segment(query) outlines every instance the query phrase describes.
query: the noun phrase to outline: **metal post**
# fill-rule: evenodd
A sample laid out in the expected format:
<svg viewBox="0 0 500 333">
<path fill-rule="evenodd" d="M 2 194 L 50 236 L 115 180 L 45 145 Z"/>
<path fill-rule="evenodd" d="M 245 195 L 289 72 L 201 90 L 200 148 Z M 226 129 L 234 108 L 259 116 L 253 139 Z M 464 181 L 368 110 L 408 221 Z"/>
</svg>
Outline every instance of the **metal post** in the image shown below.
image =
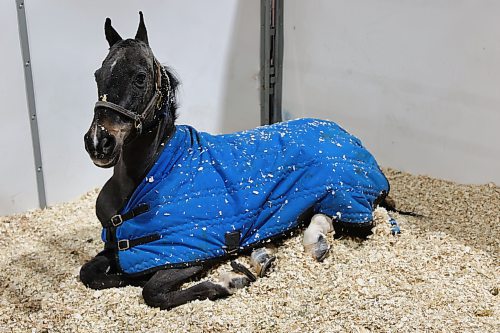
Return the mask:
<svg viewBox="0 0 500 333">
<path fill-rule="evenodd" d="M 26 94 L 30 125 L 34 157 L 39 204 L 40 208 L 44 208 L 47 206 L 43 171 L 42 164 L 41 150 L 40 143 L 36 110 L 32 72 L 31 65 L 27 26 L 25 7 L 25 0 L 16 0 L 19 33 L 24 70 Z"/>
<path fill-rule="evenodd" d="M 284 0 L 261 0 L 261 45 L 260 49 L 261 67 L 261 124 L 264 125 L 282 121 L 282 111 L 281 107 L 282 95 L 283 48 L 283 14 Z"/>
</svg>

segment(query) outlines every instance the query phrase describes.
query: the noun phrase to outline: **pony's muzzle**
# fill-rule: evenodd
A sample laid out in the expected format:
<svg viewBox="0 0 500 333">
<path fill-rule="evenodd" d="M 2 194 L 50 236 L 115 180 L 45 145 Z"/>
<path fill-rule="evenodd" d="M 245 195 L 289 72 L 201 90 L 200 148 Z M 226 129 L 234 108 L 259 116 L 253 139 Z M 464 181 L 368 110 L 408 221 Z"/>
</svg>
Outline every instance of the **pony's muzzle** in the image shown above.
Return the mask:
<svg viewBox="0 0 500 333">
<path fill-rule="evenodd" d="M 85 147 L 88 153 L 95 164 L 102 167 L 108 167 L 115 158 L 116 138 L 106 130 L 103 126 L 96 125 L 91 127 L 84 137 Z"/>
</svg>

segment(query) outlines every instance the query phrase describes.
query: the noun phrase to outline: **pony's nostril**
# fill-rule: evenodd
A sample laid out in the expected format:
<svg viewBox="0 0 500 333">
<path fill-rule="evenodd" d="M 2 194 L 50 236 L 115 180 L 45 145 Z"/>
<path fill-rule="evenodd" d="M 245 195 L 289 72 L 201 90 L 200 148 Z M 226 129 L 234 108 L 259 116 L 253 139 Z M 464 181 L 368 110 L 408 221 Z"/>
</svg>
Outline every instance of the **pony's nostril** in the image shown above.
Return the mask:
<svg viewBox="0 0 500 333">
<path fill-rule="evenodd" d="M 103 149 L 105 149 L 109 146 L 110 142 L 110 140 L 106 137 L 101 140 L 101 145 Z"/>
<path fill-rule="evenodd" d="M 110 136 L 109 137 L 105 137 L 101 139 L 99 146 L 100 149 L 98 150 L 104 154 L 110 154 L 113 150 L 115 145 L 115 141 L 114 137 Z"/>
</svg>

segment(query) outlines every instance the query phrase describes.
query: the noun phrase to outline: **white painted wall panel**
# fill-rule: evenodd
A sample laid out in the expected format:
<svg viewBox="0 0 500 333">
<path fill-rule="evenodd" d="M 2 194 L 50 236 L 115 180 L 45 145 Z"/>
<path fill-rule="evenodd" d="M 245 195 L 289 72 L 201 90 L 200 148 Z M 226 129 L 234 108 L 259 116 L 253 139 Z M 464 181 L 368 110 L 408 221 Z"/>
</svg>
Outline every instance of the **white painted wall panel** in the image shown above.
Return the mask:
<svg viewBox="0 0 500 333">
<path fill-rule="evenodd" d="M 500 32 L 498 21 L 500 14 L 500 2 L 491 0 L 431 1 L 397 1 L 393 0 L 363 1 L 320 0 L 314 1 L 288 0 L 285 4 L 285 53 L 283 106 L 289 117 L 310 116 L 328 118 L 337 122 L 361 138 L 374 153 L 382 165 L 466 183 L 500 182 Z"/>
<path fill-rule="evenodd" d="M 0 76 L 0 100 L 2 101 L 0 109 L 0 154 L 1 158 L 0 167 L 0 214 L 11 214 L 37 207 L 38 201 L 31 137 L 25 91 L 23 65 L 19 39 L 16 8 L 15 1 L 0 1 L 0 43 L 1 47 Z"/>
<path fill-rule="evenodd" d="M 93 114 L 93 106 L 97 98 L 93 72 L 97 69 L 107 53 L 108 46 L 105 40 L 103 28 L 105 17 L 111 17 L 113 25 L 124 38 L 131 38 L 135 35 L 138 23 L 138 10 L 144 12 L 151 47 L 160 61 L 174 68 L 181 80 L 180 97 L 179 123 L 188 123 L 204 131 L 223 132 L 256 126 L 259 122 L 258 80 L 259 58 L 259 2 L 225 0 L 213 2 L 199 0 L 179 1 L 73 1 L 54 0 L 40 1 L 26 1 L 36 98 L 38 112 L 48 204 L 73 199 L 91 188 L 102 185 L 110 175 L 110 170 L 99 169 L 92 164 L 84 149 L 83 136 L 90 124 Z"/>
</svg>

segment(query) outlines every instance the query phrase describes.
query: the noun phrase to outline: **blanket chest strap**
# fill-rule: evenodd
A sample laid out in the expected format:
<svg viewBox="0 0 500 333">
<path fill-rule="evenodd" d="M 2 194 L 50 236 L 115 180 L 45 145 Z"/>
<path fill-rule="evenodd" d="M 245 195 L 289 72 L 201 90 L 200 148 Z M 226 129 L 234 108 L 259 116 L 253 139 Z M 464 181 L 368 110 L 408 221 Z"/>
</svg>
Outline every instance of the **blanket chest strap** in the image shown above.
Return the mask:
<svg viewBox="0 0 500 333">
<path fill-rule="evenodd" d="M 149 211 L 149 205 L 145 203 L 142 203 L 138 205 L 138 206 L 131 210 L 123 214 L 117 214 L 111 217 L 109 221 L 104 225 L 105 229 L 107 227 L 112 227 L 110 226 L 116 227 L 120 225 L 124 222 L 133 218 L 148 211 Z"/>
</svg>

